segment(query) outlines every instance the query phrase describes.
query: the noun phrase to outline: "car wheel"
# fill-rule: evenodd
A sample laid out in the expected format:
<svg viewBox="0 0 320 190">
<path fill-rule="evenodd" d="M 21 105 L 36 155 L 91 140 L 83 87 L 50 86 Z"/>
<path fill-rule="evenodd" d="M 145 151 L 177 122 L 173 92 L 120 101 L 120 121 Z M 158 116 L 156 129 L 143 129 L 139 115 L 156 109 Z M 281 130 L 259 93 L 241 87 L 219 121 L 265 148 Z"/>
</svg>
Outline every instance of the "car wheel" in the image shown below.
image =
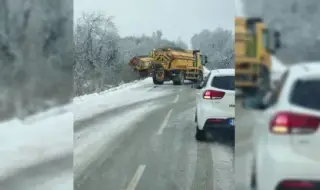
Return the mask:
<svg viewBox="0 0 320 190">
<path fill-rule="evenodd" d="M 206 141 L 206 133 L 202 130 L 198 129 L 198 126 L 196 132 L 195 137 L 197 141 L 202 141 L 200 142 Z"/>
</svg>

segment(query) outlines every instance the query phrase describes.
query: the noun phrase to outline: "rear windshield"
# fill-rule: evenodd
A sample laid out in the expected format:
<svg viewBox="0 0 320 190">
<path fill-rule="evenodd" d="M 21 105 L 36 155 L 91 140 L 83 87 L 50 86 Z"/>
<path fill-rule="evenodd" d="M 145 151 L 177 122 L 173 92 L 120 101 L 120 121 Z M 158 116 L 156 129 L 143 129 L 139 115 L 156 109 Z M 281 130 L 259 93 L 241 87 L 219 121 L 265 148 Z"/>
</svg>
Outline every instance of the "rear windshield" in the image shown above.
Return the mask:
<svg viewBox="0 0 320 190">
<path fill-rule="evenodd" d="M 233 76 L 215 76 L 212 81 L 211 86 L 217 88 L 225 90 L 235 90 L 235 77 Z"/>
<path fill-rule="evenodd" d="M 290 98 L 290 102 L 295 105 L 315 110 L 320 111 L 320 79 L 315 79 L 317 80 L 299 80 L 294 84 L 292 93 L 291 94 Z"/>
</svg>

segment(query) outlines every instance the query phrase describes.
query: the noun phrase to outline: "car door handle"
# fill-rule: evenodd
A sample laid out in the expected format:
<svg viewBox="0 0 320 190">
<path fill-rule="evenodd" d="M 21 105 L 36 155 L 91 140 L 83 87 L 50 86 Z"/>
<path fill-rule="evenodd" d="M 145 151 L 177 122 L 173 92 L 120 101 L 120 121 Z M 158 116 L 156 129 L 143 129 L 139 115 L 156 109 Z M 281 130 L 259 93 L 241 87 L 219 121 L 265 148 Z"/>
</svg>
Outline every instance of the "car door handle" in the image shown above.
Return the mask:
<svg viewBox="0 0 320 190">
<path fill-rule="evenodd" d="M 230 104 L 229 107 L 235 107 L 235 104 Z"/>
</svg>

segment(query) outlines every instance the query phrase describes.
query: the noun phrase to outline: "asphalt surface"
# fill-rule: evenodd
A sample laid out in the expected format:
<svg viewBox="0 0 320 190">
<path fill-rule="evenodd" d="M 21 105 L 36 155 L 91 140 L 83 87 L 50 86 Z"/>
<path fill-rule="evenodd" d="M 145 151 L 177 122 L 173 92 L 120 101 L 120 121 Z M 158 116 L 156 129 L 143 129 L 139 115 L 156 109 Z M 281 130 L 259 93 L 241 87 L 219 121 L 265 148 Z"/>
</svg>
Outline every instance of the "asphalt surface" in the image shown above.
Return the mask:
<svg viewBox="0 0 320 190">
<path fill-rule="evenodd" d="M 244 109 L 242 106 L 243 97 L 236 97 L 236 119 L 235 123 L 236 123 L 235 146 L 235 188 L 238 190 L 250 190 L 250 181 L 252 162 L 252 134 L 254 127 L 254 121 L 260 117 L 260 113 L 256 110 Z"/>
<path fill-rule="evenodd" d="M 183 86 L 163 85 L 151 89 L 154 91 L 170 90 L 172 93 L 166 97 L 157 99 L 151 101 L 161 106 L 146 115 L 141 121 L 132 125 L 130 131 L 116 140 L 114 144 L 109 147 L 105 147 L 105 151 L 104 155 L 99 155 L 82 173 L 78 175 L 74 182 L 74 188 L 77 190 L 87 190 L 91 189 L 98 190 L 148 190 L 152 189 L 161 190 L 234 190 L 234 172 L 233 165 L 234 147 L 227 145 L 210 142 L 206 143 L 197 143 L 194 137 L 196 129 L 194 124 L 195 100 L 196 90 L 187 85 Z M 106 114 L 98 119 L 93 119 L 90 121 L 77 122 L 75 128 L 79 126 L 83 129 L 97 123 L 103 123 L 107 124 L 112 114 Z M 129 109 L 134 109 L 139 105 L 132 105 L 119 108 L 113 114 L 120 114 Z"/>
</svg>

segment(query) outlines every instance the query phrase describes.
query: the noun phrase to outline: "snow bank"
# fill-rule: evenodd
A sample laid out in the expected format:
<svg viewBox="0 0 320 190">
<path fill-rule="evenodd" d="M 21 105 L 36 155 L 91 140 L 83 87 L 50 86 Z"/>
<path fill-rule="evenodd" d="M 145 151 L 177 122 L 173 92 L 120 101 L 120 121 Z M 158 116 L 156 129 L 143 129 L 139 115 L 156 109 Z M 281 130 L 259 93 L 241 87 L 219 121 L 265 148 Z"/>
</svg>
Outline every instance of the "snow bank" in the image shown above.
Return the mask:
<svg viewBox="0 0 320 190">
<path fill-rule="evenodd" d="M 38 163 L 47 159 L 51 159 L 54 157 L 68 153 L 72 153 L 73 149 L 73 126 L 73 114 L 70 112 L 62 111 L 55 108 L 53 111 L 59 113 L 55 115 L 49 114 L 52 110 L 29 118 L 24 121 L 15 119 L 6 122 L 0 123 L 0 139 L 1 144 L 0 151 L 0 178 L 11 175 L 18 170 Z M 45 115 L 50 115 L 50 117 L 46 117 Z"/>
<path fill-rule="evenodd" d="M 158 91 L 151 91 L 154 85 L 151 78 L 147 78 L 147 79 L 137 82 L 125 84 L 119 87 L 102 92 L 83 96 L 75 98 L 71 109 L 74 114 L 74 120 L 81 120 L 90 118 L 98 114 L 114 108 L 134 103 L 159 97 L 164 96 L 171 92 L 164 90 L 160 92 Z"/>
<path fill-rule="evenodd" d="M 85 101 L 91 99 L 95 99 L 96 97 L 94 96 L 99 96 L 99 95 L 114 91 L 126 88 L 134 88 L 148 83 L 150 80 L 148 77 L 147 79 L 141 80 L 136 80 L 132 82 L 128 83 L 124 83 L 116 87 L 114 87 L 99 93 L 95 93 L 79 96 L 74 98 L 73 101 L 75 103 Z"/>
<path fill-rule="evenodd" d="M 74 158 L 75 156 L 74 165 L 74 170 L 76 175 L 88 165 L 93 160 L 97 157 L 101 155 L 105 151 L 104 147 L 106 147 L 111 143 L 113 143 L 115 138 L 116 138 L 122 133 L 132 127 L 136 123 L 144 119 L 146 115 L 158 107 L 150 103 L 149 104 L 145 104 L 140 107 L 133 110 L 129 110 L 122 114 L 111 118 L 106 120 L 102 123 L 93 125 L 91 127 L 81 131 L 75 135 L 75 139 Z M 112 145 L 113 147 L 116 145 Z"/>
<path fill-rule="evenodd" d="M 64 190 L 72 190 L 74 189 L 73 184 L 73 172 L 64 172 L 57 176 L 53 176 L 50 178 L 46 180 L 42 181 L 42 183 L 40 184 L 36 184 L 32 187 L 28 188 L 27 186 L 24 190 Z"/>
<path fill-rule="evenodd" d="M 283 73 L 284 73 L 287 68 L 287 66 L 279 60 L 279 59 L 274 56 L 272 56 L 271 59 L 272 63 L 271 70 L 271 77 L 272 85 L 271 83 L 272 88 L 275 88 Z"/>
<path fill-rule="evenodd" d="M 210 71 L 207 67 L 203 66 L 204 77 L 205 76 L 207 76 L 210 72 Z"/>
<path fill-rule="evenodd" d="M 271 70 L 275 72 L 284 72 L 287 68 L 287 66 L 276 57 L 275 56 L 271 56 L 272 65 Z"/>
</svg>

